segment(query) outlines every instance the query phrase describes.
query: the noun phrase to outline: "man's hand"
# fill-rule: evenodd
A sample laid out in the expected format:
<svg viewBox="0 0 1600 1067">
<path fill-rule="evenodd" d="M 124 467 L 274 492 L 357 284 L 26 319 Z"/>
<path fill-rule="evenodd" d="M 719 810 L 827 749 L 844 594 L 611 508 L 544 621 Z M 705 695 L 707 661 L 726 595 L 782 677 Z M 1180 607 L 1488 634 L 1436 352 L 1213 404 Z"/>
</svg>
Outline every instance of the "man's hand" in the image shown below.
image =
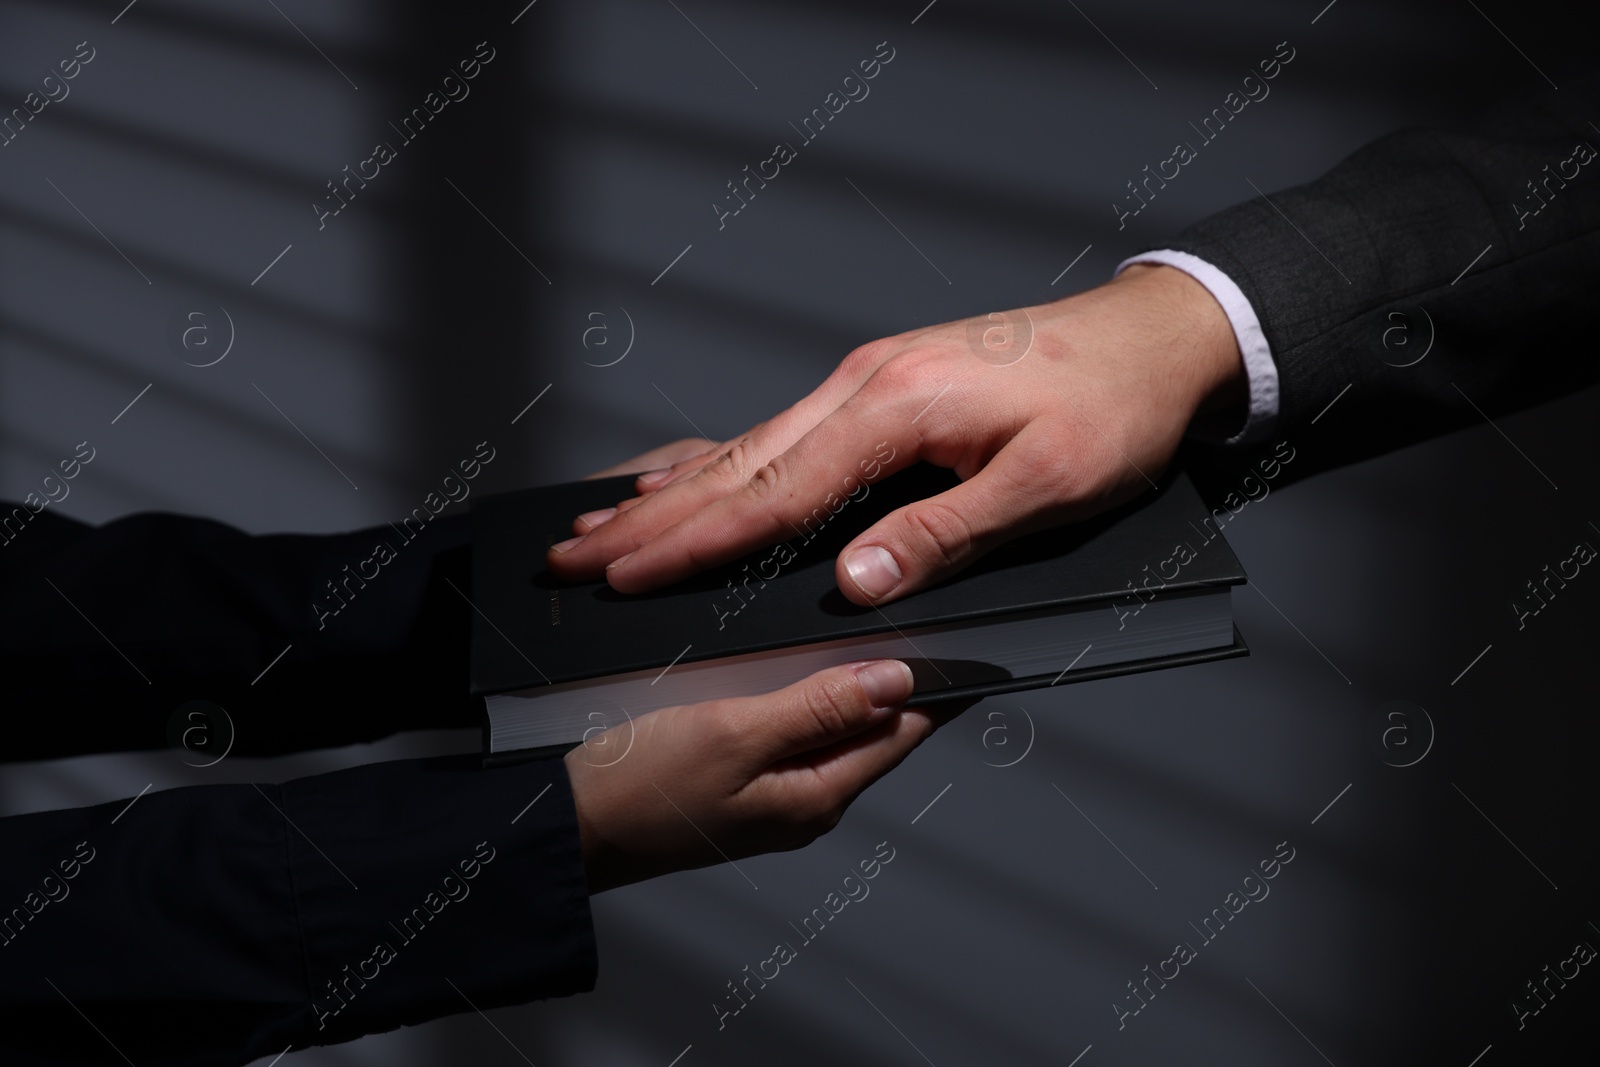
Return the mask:
<svg viewBox="0 0 1600 1067">
<path fill-rule="evenodd" d="M 918 709 L 900 710 L 912 690 L 912 672 L 898 660 L 877 660 L 830 668 L 772 694 L 662 709 L 611 730 L 570 751 L 565 758 L 574 797 L 591 893 L 666 873 L 761 853 L 800 848 L 835 826 L 848 805 L 871 783 L 894 767 L 936 728 L 935 715 Z M 955 712 L 941 709 L 940 723 Z"/>
<path fill-rule="evenodd" d="M 630 473 L 648 472 L 688 460 L 716 447 L 714 443 L 702 438 L 684 438 L 640 454 L 615 465 L 586 475 L 583 480 L 593 480 Z"/>
<path fill-rule="evenodd" d="M 841 593 L 857 604 L 885 603 L 950 576 L 1014 535 L 1085 518 L 1153 487 L 1197 413 L 1244 407 L 1245 375 L 1233 331 L 1222 309 L 1201 285 L 1173 267 L 1139 265 L 1098 288 L 1046 305 L 914 331 L 859 347 L 810 397 L 739 437 L 638 479 L 639 496 L 574 522 L 575 538 L 552 547 L 546 562 L 557 577 L 588 581 L 602 574 L 619 592 L 644 592 L 790 537 L 830 496 L 845 497 L 869 470 L 871 481 L 922 459 L 955 470 L 963 484 L 892 513 L 847 545 L 836 566 Z"/>
</svg>

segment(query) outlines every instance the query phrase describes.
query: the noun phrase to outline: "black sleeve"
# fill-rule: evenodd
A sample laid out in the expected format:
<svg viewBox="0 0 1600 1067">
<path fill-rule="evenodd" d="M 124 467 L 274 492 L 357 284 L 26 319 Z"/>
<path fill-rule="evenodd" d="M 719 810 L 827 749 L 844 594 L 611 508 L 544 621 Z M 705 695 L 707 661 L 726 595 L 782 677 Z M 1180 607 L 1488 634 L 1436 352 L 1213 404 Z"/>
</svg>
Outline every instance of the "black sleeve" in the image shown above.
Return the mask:
<svg viewBox="0 0 1600 1067">
<path fill-rule="evenodd" d="M 296 1046 L 332 1042 L 448 1014 L 592 989 L 597 961 L 571 790 L 561 760 L 484 771 L 473 757 L 369 765 L 274 786 L 218 786 L 170 790 L 108 805 L 0 818 L 0 1063 L 240 1064 Z M 468 689 L 467 519 L 443 517 L 333 536 L 251 536 L 208 520 L 147 513 L 91 528 L 33 500 L 0 507 L 0 667 L 6 687 L 0 761 L 164 745 L 173 713 L 190 700 L 213 701 L 234 724 L 234 753 L 266 754 L 348 742 L 415 727 L 477 724 Z"/>
<path fill-rule="evenodd" d="M 595 948 L 570 788 L 560 759 L 485 771 L 472 756 L 368 765 L 273 786 L 210 786 L 171 790 L 111 804 L 0 819 L 0 1062 L 7 1064 L 242 1064 L 295 1047 L 336 1042 L 445 1015 L 589 990 L 596 973 Z"/>
<path fill-rule="evenodd" d="M 1600 278 L 1600 131 L 1587 121 L 1600 114 L 1600 82 L 1593 78 L 1501 106 L 1468 132 L 1400 131 L 1365 147 L 1314 182 L 1249 201 L 1204 220 L 1165 245 L 1210 261 L 1238 284 L 1260 320 L 1280 376 L 1281 414 L 1275 437 L 1290 442 L 1306 460 L 1284 468 L 1286 480 L 1389 450 L 1475 422 L 1496 414 L 1569 392 L 1600 379 L 1600 364 L 1584 337 L 1592 327 Z M 1262 449 L 1221 449 L 1190 443 L 1191 465 L 1246 466 Z M 1327 416 L 1310 425 L 1337 398 Z"/>
<path fill-rule="evenodd" d="M 468 694 L 470 564 L 468 517 L 444 515 L 336 535 L 249 535 L 208 519 L 157 513 L 134 514 L 95 528 L 27 502 L 0 505 L 0 676 L 6 680 L 3 760 L 163 747 L 177 711 L 191 701 L 208 701 L 224 710 L 234 729 L 234 754 L 267 755 L 374 739 L 404 729 L 478 726 L 480 706 Z"/>
</svg>

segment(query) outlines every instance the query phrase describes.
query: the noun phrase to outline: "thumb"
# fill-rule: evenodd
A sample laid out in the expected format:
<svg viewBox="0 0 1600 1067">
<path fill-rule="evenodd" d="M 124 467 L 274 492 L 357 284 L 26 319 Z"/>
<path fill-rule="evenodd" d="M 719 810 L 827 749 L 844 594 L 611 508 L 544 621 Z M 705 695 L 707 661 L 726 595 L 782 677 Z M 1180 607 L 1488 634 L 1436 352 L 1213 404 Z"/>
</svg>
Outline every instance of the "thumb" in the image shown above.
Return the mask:
<svg viewBox="0 0 1600 1067">
<path fill-rule="evenodd" d="M 1014 536 L 1086 515 L 1092 508 L 1063 503 L 1014 453 L 1014 444 L 1003 450 L 973 477 L 944 492 L 893 511 L 847 545 L 836 561 L 836 578 L 840 591 L 852 602 L 866 606 L 894 600 L 950 577 Z"/>
<path fill-rule="evenodd" d="M 877 660 L 851 663 L 823 670 L 774 693 L 740 702 L 742 711 L 747 712 L 747 722 L 740 723 L 740 732 L 756 739 L 756 756 L 767 764 L 832 745 L 893 717 L 911 694 L 914 685 L 910 668 L 899 660 Z"/>
</svg>

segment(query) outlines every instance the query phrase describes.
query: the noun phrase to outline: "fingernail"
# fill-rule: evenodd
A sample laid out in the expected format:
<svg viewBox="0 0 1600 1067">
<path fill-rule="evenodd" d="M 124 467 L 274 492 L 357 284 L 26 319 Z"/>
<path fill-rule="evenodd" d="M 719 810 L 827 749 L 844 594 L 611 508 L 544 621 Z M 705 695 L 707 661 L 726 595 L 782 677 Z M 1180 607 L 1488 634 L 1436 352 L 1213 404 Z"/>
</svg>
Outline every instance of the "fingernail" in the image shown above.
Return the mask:
<svg viewBox="0 0 1600 1067">
<path fill-rule="evenodd" d="M 638 478 L 639 483 L 646 486 L 653 486 L 665 480 L 671 475 L 671 468 L 664 468 L 647 472 L 639 475 Z"/>
<path fill-rule="evenodd" d="M 552 545 L 551 550 L 559 554 L 566 552 L 584 540 L 587 535 L 574 537 Z"/>
<path fill-rule="evenodd" d="M 614 506 L 580 514 L 578 519 L 593 528 L 607 521 L 615 515 L 617 510 Z"/>
<path fill-rule="evenodd" d="M 913 685 L 913 674 L 906 664 L 897 660 L 882 660 L 869 663 L 857 669 L 857 677 L 868 699 L 875 708 L 884 709 L 900 706 L 911 694 Z"/>
<path fill-rule="evenodd" d="M 892 555 L 885 548 L 873 545 L 854 550 L 844 561 L 849 578 L 871 599 L 881 599 L 899 585 L 903 575 Z"/>
<path fill-rule="evenodd" d="M 635 553 L 631 552 L 618 558 L 607 565 L 607 572 L 626 562 Z"/>
</svg>

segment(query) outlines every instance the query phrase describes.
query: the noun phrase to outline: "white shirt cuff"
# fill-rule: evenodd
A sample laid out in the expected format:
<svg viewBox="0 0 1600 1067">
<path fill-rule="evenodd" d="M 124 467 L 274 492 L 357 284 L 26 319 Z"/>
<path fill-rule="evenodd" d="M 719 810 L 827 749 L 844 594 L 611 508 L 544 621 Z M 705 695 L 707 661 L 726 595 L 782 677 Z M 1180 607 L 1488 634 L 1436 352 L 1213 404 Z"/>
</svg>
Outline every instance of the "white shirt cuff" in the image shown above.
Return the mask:
<svg viewBox="0 0 1600 1067">
<path fill-rule="evenodd" d="M 1135 264 L 1145 263 L 1166 265 L 1182 271 L 1204 286 L 1222 308 L 1230 322 L 1246 369 L 1250 398 L 1248 416 L 1242 429 L 1230 437 L 1220 438 L 1224 444 L 1248 444 L 1268 439 L 1276 427 L 1280 407 L 1278 373 L 1267 342 L 1254 309 L 1234 281 L 1210 263 L 1189 253 L 1171 250 L 1152 250 L 1127 259 L 1117 266 L 1114 275 Z M 1220 436 L 1206 432 L 1201 426 L 1190 428 L 1190 436 L 1203 440 L 1217 441 Z"/>
</svg>

